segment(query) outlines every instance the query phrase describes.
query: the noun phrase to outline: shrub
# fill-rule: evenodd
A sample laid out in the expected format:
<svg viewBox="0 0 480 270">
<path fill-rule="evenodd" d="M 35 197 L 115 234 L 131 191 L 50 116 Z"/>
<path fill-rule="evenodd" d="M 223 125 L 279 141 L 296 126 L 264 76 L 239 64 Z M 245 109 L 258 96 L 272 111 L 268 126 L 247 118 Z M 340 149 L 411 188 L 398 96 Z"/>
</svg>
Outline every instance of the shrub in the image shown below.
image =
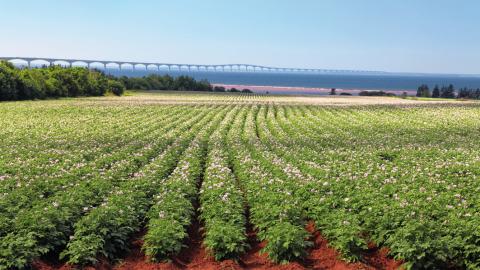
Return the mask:
<svg viewBox="0 0 480 270">
<path fill-rule="evenodd" d="M 392 93 L 388 93 L 383 91 L 374 91 L 364 90 L 366 91 L 361 91 L 359 94 L 359 96 L 394 96 L 396 95 Z"/>
<path fill-rule="evenodd" d="M 304 228 L 300 226 L 294 225 L 288 222 L 280 222 L 271 227 L 265 232 L 264 239 L 269 239 L 265 247 L 261 252 L 269 254 L 269 258 L 273 261 L 279 263 L 286 263 L 295 259 L 300 259 L 307 255 L 307 249 L 313 245 L 313 243 L 307 240 L 309 236 L 308 232 L 304 230 Z"/>
<path fill-rule="evenodd" d="M 19 78 L 20 80 L 18 86 L 18 99 L 27 99 L 46 98 L 46 90 L 47 88 L 46 77 L 43 71 L 37 70 L 30 70 L 26 69 L 20 71 Z"/>
<path fill-rule="evenodd" d="M 123 94 L 125 91 L 125 86 L 121 82 L 113 80 L 108 80 L 108 91 L 112 92 L 114 95 L 119 96 L 123 95 Z"/>
<path fill-rule="evenodd" d="M 214 92 L 226 92 L 226 88 L 224 87 L 219 86 L 215 86 L 213 89 Z"/>
</svg>

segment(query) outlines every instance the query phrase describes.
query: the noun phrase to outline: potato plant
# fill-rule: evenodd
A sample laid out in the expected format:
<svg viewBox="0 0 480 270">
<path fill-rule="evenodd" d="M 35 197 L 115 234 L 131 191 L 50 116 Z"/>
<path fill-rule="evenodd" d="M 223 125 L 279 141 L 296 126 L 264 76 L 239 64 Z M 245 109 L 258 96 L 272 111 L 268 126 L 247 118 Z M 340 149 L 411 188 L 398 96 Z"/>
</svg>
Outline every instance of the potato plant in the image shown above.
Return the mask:
<svg viewBox="0 0 480 270">
<path fill-rule="evenodd" d="M 405 269 L 478 269 L 480 265 L 480 105 L 473 102 L 434 102 L 380 98 L 289 97 L 283 96 L 183 93 L 143 93 L 131 96 L 0 103 L 0 269 L 29 269 L 33 261 L 58 257 L 63 262 L 80 266 L 94 266 L 101 258 L 122 259 L 139 232 L 145 232 L 143 250 L 151 261 L 169 261 L 189 247 L 187 239 L 198 219 L 204 247 L 215 260 L 233 259 L 240 262 L 243 254 L 249 251 L 248 241 L 263 241 L 263 252 L 275 263 L 302 262 L 312 248 L 312 236 L 306 229 L 307 222 L 314 222 L 317 230 L 346 261 L 365 261 L 365 255 L 371 245 L 388 248 L 391 257 L 402 261 Z"/>
</svg>

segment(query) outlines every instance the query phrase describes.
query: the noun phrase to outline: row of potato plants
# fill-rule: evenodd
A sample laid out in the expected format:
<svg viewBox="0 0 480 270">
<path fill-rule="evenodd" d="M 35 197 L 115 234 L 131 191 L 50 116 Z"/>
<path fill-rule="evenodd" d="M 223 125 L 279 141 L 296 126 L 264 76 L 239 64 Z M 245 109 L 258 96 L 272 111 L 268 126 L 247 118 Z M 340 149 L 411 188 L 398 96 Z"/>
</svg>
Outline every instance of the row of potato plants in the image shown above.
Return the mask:
<svg viewBox="0 0 480 270">
<path fill-rule="evenodd" d="M 353 213 L 347 213 L 341 208 L 336 207 L 336 203 L 331 205 L 321 199 L 314 204 L 310 198 L 323 198 L 317 194 L 324 192 L 331 192 L 328 181 L 318 182 L 319 176 L 308 169 L 308 165 L 313 164 L 319 164 L 307 159 L 305 153 L 313 154 L 313 158 L 319 156 L 320 152 L 310 152 L 308 145 L 315 145 L 315 142 L 308 142 L 309 138 L 313 138 L 307 135 L 300 138 L 291 136 L 283 132 L 274 122 L 275 116 L 274 110 L 270 107 L 262 121 L 266 122 L 262 129 L 265 133 L 262 137 L 271 150 L 276 153 L 289 163 L 293 172 L 298 176 L 298 180 L 305 184 L 299 191 L 304 207 L 308 213 L 308 217 L 314 220 L 316 227 L 322 231 L 322 234 L 330 240 L 330 244 L 338 250 L 346 260 L 351 261 L 360 259 L 360 252 L 367 249 L 367 241 L 360 235 L 363 231 Z M 304 130 L 298 129 L 295 131 L 305 135 Z M 303 140 L 299 147 L 297 140 Z M 296 149 L 294 152 L 290 149 Z M 304 161 L 308 164 L 306 167 Z"/>
<path fill-rule="evenodd" d="M 319 158 L 318 154 L 303 151 L 300 156 L 310 158 L 304 162 L 304 168 L 314 174 L 321 182 L 332 178 L 329 171 L 325 176 L 325 171 L 340 167 L 333 164 L 345 151 L 351 156 L 346 159 L 356 163 L 351 169 L 341 166 L 348 174 L 325 186 L 329 188 L 319 192 L 324 196 L 313 196 L 307 201 L 312 209 L 318 208 L 310 212 L 320 220 L 324 220 L 329 213 L 333 216 L 326 221 L 341 217 L 348 226 L 341 231 L 326 223 L 322 231 L 335 232 L 330 237 L 335 243 L 349 235 L 353 218 L 356 229 L 351 241 L 357 241 L 366 235 L 380 245 L 388 246 L 397 259 L 406 260 L 405 267 L 412 268 L 435 268 L 440 265 L 451 264 L 473 269 L 478 266 L 478 236 L 475 232 L 474 204 L 467 202 L 475 197 L 462 193 L 468 189 L 479 190 L 478 186 L 472 179 L 476 173 L 476 169 L 468 164 L 477 153 L 464 149 L 458 149 L 458 143 L 472 144 L 471 140 L 465 138 L 465 133 L 451 134 L 451 125 L 458 125 L 457 129 L 470 128 L 479 124 L 471 120 L 473 115 L 478 114 L 478 110 L 461 111 L 465 121 L 452 123 L 452 119 L 433 122 L 429 118 L 437 116 L 439 108 L 410 108 L 407 113 L 405 110 L 379 108 L 356 110 L 343 122 L 343 132 L 358 142 L 354 147 L 361 148 L 352 152 L 344 142 L 336 141 L 331 145 L 336 145 L 336 157 L 327 151 L 327 160 Z M 333 118 L 320 114 L 309 121 L 296 114 L 290 120 L 296 123 L 287 137 L 292 138 L 301 128 L 306 126 L 315 131 L 307 133 L 309 138 L 314 138 L 318 131 L 326 132 L 339 123 L 324 125 Z M 448 130 L 450 137 L 455 136 L 442 142 L 427 134 L 441 150 L 431 148 L 431 143 L 423 138 L 413 141 L 418 135 L 418 129 L 436 134 L 441 134 Z M 446 174 L 438 169 L 438 164 L 455 165 L 453 169 L 463 171 L 461 178 L 452 179 L 451 167 Z M 387 137 L 397 133 L 401 134 L 395 142 L 377 147 L 378 142 L 384 144 L 386 140 L 377 140 L 387 132 Z M 460 193 L 446 192 L 445 187 L 453 187 Z M 457 111 L 450 108 L 443 108 L 445 115 Z M 344 214 L 332 213 L 332 205 Z M 339 194 L 330 198 L 322 194 L 332 195 L 331 191 Z M 353 184 L 350 180 L 345 184 L 346 177 L 356 180 Z M 352 247 L 344 245 L 346 251 L 353 251 Z M 389 121 L 389 116 L 397 115 L 395 119 Z M 455 228 L 449 224 L 463 225 Z M 357 121 L 359 125 L 352 125 L 352 121 Z M 458 199 L 462 202 L 453 207 Z M 339 170 L 338 175 L 347 173 Z M 410 149 L 408 144 L 415 144 Z M 322 202 L 326 206 L 321 209 Z M 336 187 L 329 187 L 331 183 Z"/>
<path fill-rule="evenodd" d="M 26 183 L 21 187 L 4 193 L 0 200 L 0 231 L 6 233 L 14 217 L 20 213 L 26 211 L 39 202 L 53 196 L 58 192 L 62 192 L 77 185 L 80 182 L 92 177 L 92 171 L 105 171 L 113 164 L 124 158 L 126 154 L 130 153 L 142 148 L 144 145 L 138 143 L 132 138 L 139 137 L 143 137 L 143 135 L 153 132 L 155 128 L 155 117 L 144 119 L 144 122 L 135 123 L 129 123 L 124 133 L 120 133 L 119 137 L 113 137 L 117 142 L 111 140 L 100 147 L 94 147 L 92 151 L 82 152 L 92 158 L 97 158 L 83 163 L 71 170 L 64 170 L 63 168 L 61 173 L 47 176 L 41 180 L 30 181 Z M 167 122 L 165 118 L 158 119 L 159 124 Z M 88 139 L 95 140 L 95 136 Z M 125 140 L 120 137 L 127 137 Z"/>
<path fill-rule="evenodd" d="M 40 202 L 27 211 L 20 213 L 16 216 L 8 233 L 0 238 L 0 269 L 7 269 L 11 267 L 21 268 L 42 255 L 60 248 L 65 245 L 72 231 L 73 224 L 81 218 L 86 211 L 101 203 L 102 199 L 120 183 L 133 176 L 144 166 L 175 141 L 176 134 L 175 130 L 182 122 L 194 115 L 197 111 L 193 110 L 182 118 L 175 120 L 164 126 L 157 126 L 156 130 L 142 138 L 136 138 L 137 142 L 144 147 L 133 153 L 126 152 L 124 158 L 112 164 L 109 170 L 101 172 L 92 172 L 93 176 L 58 194 Z"/>
<path fill-rule="evenodd" d="M 83 175 L 71 176 L 66 173 L 65 178 L 61 178 L 61 182 L 51 181 L 45 179 L 44 184 L 40 181 L 33 182 L 29 185 L 13 191 L 14 197 L 6 196 L 5 200 L 1 200 L 2 219 L 6 221 L 2 223 L 2 230 L 0 236 L 2 236 L 14 228 L 11 226 L 17 216 L 30 211 L 32 207 L 49 199 L 49 198 L 75 188 L 83 182 L 88 181 L 107 173 L 109 169 L 120 165 L 129 154 L 145 151 L 146 148 L 151 148 L 150 144 L 137 140 L 137 138 L 142 138 L 146 136 L 156 136 L 152 133 L 159 129 L 154 126 L 140 126 L 141 129 L 131 132 L 133 136 L 130 141 L 125 143 L 125 145 L 117 149 L 113 149 L 107 148 L 106 151 L 98 161 L 100 168 L 92 169 L 83 172 Z M 20 209 L 15 200 L 18 197 L 23 198 L 25 200 L 29 198 L 31 202 L 22 204 L 23 201 L 17 202 L 22 206 Z M 162 121 L 157 124 L 168 123 Z"/>
<path fill-rule="evenodd" d="M 124 182 L 114 190 L 112 194 L 106 198 L 104 203 L 92 210 L 76 223 L 74 227 L 75 231 L 64 252 L 62 252 L 61 257 L 67 257 L 70 264 L 96 264 L 99 254 L 110 259 L 114 259 L 122 252 L 128 250 L 128 239 L 141 228 L 145 216 L 151 204 L 151 200 L 156 191 L 164 184 L 164 180 L 175 167 L 178 160 L 197 132 L 212 119 L 216 111 L 212 109 L 207 109 L 203 112 L 188 120 L 175 130 L 177 138 L 175 142 L 140 171 L 137 176 Z"/>
<path fill-rule="evenodd" d="M 31 210 L 32 207 L 47 200 L 50 197 L 54 196 L 58 193 L 65 192 L 74 188 L 82 182 L 93 178 L 98 177 L 98 173 L 103 174 L 106 168 L 114 166 L 116 162 L 122 162 L 128 154 L 137 151 L 141 151 L 146 145 L 133 139 L 115 152 L 111 153 L 106 152 L 103 158 L 98 161 L 105 169 L 93 170 L 85 171 L 82 176 L 73 177 L 67 174 L 58 181 L 47 179 L 42 183 L 42 181 L 35 181 L 11 192 L 12 196 L 6 195 L 1 200 L 1 216 L 2 222 L 0 226 L 1 230 L 0 237 L 11 231 L 11 229 L 16 217 Z M 137 136 L 142 137 L 153 132 L 155 128 L 146 126 L 144 129 L 132 133 Z M 97 174 L 92 173 L 97 171 Z"/>
<path fill-rule="evenodd" d="M 461 116 L 466 118 L 459 122 L 451 123 L 452 119 L 448 121 L 443 120 L 434 124 L 426 119 L 420 123 L 423 131 L 425 126 L 433 130 L 435 134 L 440 134 L 447 130 L 450 138 L 445 142 L 438 141 L 432 136 L 435 145 L 440 148 L 447 147 L 439 151 L 429 145 L 422 145 L 429 141 L 420 137 L 415 144 L 415 149 L 405 149 L 400 153 L 401 157 L 396 165 L 404 165 L 394 171 L 403 171 L 403 176 L 413 177 L 415 181 L 398 176 L 389 181 L 395 181 L 394 185 L 377 185 L 372 194 L 380 196 L 385 193 L 390 193 L 393 198 L 383 203 L 388 207 L 372 207 L 373 214 L 361 216 L 376 242 L 385 243 L 398 258 L 407 259 L 407 267 L 428 267 L 433 268 L 446 263 L 461 265 L 475 268 L 478 263 L 478 250 L 475 246 L 476 236 L 473 223 L 474 207 L 468 202 L 476 199 L 464 190 L 478 189 L 478 185 L 470 178 L 475 175 L 475 167 L 468 166 L 478 153 L 471 153 L 466 149 L 458 149 L 456 145 L 472 144 L 465 141 L 465 133 L 452 134 L 452 130 L 461 130 L 466 127 L 470 128 L 476 125 L 471 121 L 472 111 L 463 111 Z M 411 126 L 403 123 L 398 126 L 404 138 L 405 134 L 404 129 Z M 460 230 L 450 228 L 450 223 L 463 225 Z M 452 168 L 455 175 L 457 170 L 461 170 L 462 174 L 451 178 Z M 445 187 L 455 189 L 459 193 L 445 192 Z M 439 164 L 449 168 L 453 164 L 445 175 Z M 414 118 L 421 119 L 428 115 L 421 109 L 422 114 Z M 461 241 L 453 240 L 448 240 L 449 244 L 445 245 L 446 239 L 466 239 Z M 463 202 L 455 207 L 455 200 Z M 407 169 L 415 168 L 413 175 Z M 406 232 L 414 238 L 404 237 Z M 382 170 L 388 172 L 390 165 Z M 419 150 L 423 152 L 421 156 L 417 155 Z M 457 128 L 451 126 L 460 124 Z M 417 201 L 422 196 L 424 200 Z M 436 109 L 435 116 L 439 115 Z M 445 209 L 444 205 L 451 206 Z M 460 214 L 463 210 L 468 212 Z M 458 215 L 454 219 L 452 215 Z M 382 122 L 389 123 L 383 119 Z"/>
<path fill-rule="evenodd" d="M 8 191 L 27 186 L 37 180 L 42 183 L 43 178 L 52 178 L 63 175 L 67 171 L 77 168 L 79 163 L 84 162 L 84 156 L 103 154 L 95 149 L 109 145 L 112 139 L 121 139 L 120 133 L 113 134 L 113 126 L 122 125 L 129 128 L 140 123 L 142 119 L 141 115 L 134 115 L 131 110 L 119 111 L 107 111 L 95 108 L 73 109 L 69 108 L 55 109 L 46 107 L 41 110 L 32 108 L 25 111 L 15 108 L 5 116 L 5 127 L 2 131 L 5 136 L 4 144 L 0 146 L 3 161 L 8 161 L 4 164 L 0 164 L 0 173 L 7 177 L 0 184 L 1 191 Z M 6 124 L 13 122 L 21 123 L 13 126 Z M 150 115 L 145 115 L 145 119 L 151 119 Z"/>
<path fill-rule="evenodd" d="M 5 178 L 0 182 L 1 196 L 11 191 L 42 183 L 48 185 L 50 181 L 56 180 L 72 170 L 77 170 L 93 157 L 104 154 L 99 149 L 109 149 L 115 141 L 122 139 L 121 133 L 114 132 L 116 126 L 120 125 L 131 128 L 131 124 L 138 124 L 142 117 L 133 115 L 129 110 L 118 112 L 110 112 L 99 109 L 93 109 L 49 108 L 43 108 L 36 110 L 32 109 L 24 112 L 18 112 L 18 116 L 14 117 L 20 124 L 12 127 L 2 147 L 2 158 L 5 163 L 0 165 L 0 173 Z M 121 117 L 130 117 L 123 122 Z M 151 121 L 151 116 L 146 119 Z M 115 118 L 117 114 L 119 118 Z"/>
<path fill-rule="evenodd" d="M 194 205 L 197 198 L 198 186 L 204 165 L 207 145 L 209 136 L 217 126 L 219 119 L 225 115 L 222 112 L 217 114 L 214 121 L 210 121 L 206 127 L 199 132 L 183 155 L 177 166 L 173 172 L 158 189 L 158 193 L 154 197 L 154 202 L 147 214 L 148 218 L 147 233 L 144 238 L 144 244 L 143 248 L 148 256 L 153 260 L 163 260 L 179 253 L 184 246 L 183 243 L 187 235 L 187 229 L 191 223 L 195 212 Z"/>
<path fill-rule="evenodd" d="M 173 172 L 163 183 L 159 188 L 157 194 L 153 197 L 154 202 L 147 214 L 148 219 L 147 228 L 147 232 L 144 238 L 144 244 L 142 248 L 152 261 L 158 261 L 167 260 L 173 256 L 178 255 L 185 246 L 184 242 L 188 235 L 188 227 L 191 226 L 194 218 L 200 182 L 203 175 L 209 137 L 218 126 L 221 120 L 225 115 L 227 111 L 221 111 L 216 115 L 214 120 L 211 121 L 199 132 L 183 155 L 177 166 Z"/>
<path fill-rule="evenodd" d="M 216 260 L 231 259 L 238 259 L 239 255 L 245 252 L 248 246 L 247 244 L 245 208 L 243 194 L 238 185 L 237 181 L 229 163 L 226 140 L 226 136 L 231 126 L 233 120 L 238 115 L 239 107 L 234 107 L 224 119 L 219 126 L 213 133 L 209 141 L 207 158 L 205 171 L 202 184 L 199 192 L 200 208 L 200 219 L 204 224 L 204 239 L 203 243 L 209 252 L 213 255 Z"/>
<path fill-rule="evenodd" d="M 331 242 L 331 244 L 341 251 L 345 258 L 352 260 L 359 259 L 359 251 L 366 249 L 367 239 L 361 234 L 365 234 L 365 228 L 361 226 L 362 220 L 358 218 L 358 214 L 351 209 L 353 202 L 349 196 L 333 196 L 332 200 L 325 200 L 325 196 L 314 196 L 313 199 L 306 199 L 310 204 L 305 205 L 309 210 L 310 216 L 316 220 L 322 232 Z M 325 176 L 325 170 L 321 170 L 321 175 L 308 166 L 316 167 L 325 162 L 317 158 L 319 153 L 304 148 L 299 158 L 298 156 L 291 160 L 298 162 L 304 160 L 306 164 L 300 164 L 299 166 L 313 174 L 318 179 L 328 180 L 330 178 Z M 334 192 L 343 195 L 348 194 L 349 190 L 340 190 L 332 189 L 330 182 L 326 181 L 322 183 L 324 187 L 320 194 L 324 193 L 331 194 Z M 323 134 L 329 132 L 329 127 L 324 124 L 330 120 L 339 118 L 331 117 L 330 111 L 327 119 L 320 119 L 323 123 L 320 127 Z M 312 126 L 319 127 L 312 124 L 307 125 L 303 122 L 301 127 L 297 126 L 292 129 L 297 131 L 308 133 L 308 138 L 315 138 L 315 134 L 310 134 L 305 131 L 305 126 Z M 345 133 L 334 126 L 334 132 L 336 130 Z M 308 193 L 315 189 L 309 189 L 306 193 L 308 198 Z M 305 157 L 315 157 L 312 159 L 305 159 Z M 321 183 L 316 183 L 317 187 L 321 186 Z M 343 120 L 337 120 L 336 124 L 338 127 L 338 122 Z M 293 119 L 300 116 L 296 115 Z M 278 133 L 275 135 L 281 137 Z M 312 204 L 316 198 L 316 202 Z M 350 125 L 349 128 L 354 128 Z"/>
<path fill-rule="evenodd" d="M 293 193 L 295 183 L 290 179 L 286 179 L 277 169 L 272 166 L 272 158 L 258 139 L 255 124 L 255 119 L 259 109 L 256 105 L 244 110 L 241 120 L 234 121 L 234 126 L 228 137 L 231 147 L 230 156 L 237 176 L 244 189 L 249 208 L 249 220 L 257 231 L 257 237 L 262 241 L 266 241 L 266 245 L 261 252 L 267 253 L 270 259 L 275 262 L 286 262 L 291 260 L 303 258 L 306 254 L 307 248 L 311 246 L 308 232 L 304 229 L 305 222 L 301 205 Z"/>
</svg>

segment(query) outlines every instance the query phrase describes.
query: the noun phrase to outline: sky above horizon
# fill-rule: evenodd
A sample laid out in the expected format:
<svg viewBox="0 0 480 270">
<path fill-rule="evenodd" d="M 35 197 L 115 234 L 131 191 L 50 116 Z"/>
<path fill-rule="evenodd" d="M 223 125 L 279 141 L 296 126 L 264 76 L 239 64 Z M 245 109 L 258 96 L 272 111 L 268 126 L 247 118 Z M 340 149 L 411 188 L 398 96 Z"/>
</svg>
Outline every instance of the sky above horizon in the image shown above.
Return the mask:
<svg viewBox="0 0 480 270">
<path fill-rule="evenodd" d="M 0 0 L 0 56 L 17 56 L 158 62 L 169 63 L 214 64 L 244 63 L 280 67 L 371 70 L 407 72 L 480 74 L 480 0 L 404 0 L 400 1 L 368 0 L 174 0 L 73 0 L 69 1 L 59 0 Z"/>
</svg>

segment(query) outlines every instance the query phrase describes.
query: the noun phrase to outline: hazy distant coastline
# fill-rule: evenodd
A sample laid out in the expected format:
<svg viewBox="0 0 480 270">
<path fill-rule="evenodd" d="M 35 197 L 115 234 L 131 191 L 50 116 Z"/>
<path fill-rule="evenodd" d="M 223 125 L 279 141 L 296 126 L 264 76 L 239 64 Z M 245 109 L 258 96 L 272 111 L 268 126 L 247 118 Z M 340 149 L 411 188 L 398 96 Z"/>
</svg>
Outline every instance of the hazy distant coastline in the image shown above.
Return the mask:
<svg viewBox="0 0 480 270">
<path fill-rule="evenodd" d="M 457 88 L 466 87 L 475 89 L 480 88 L 480 77 L 466 77 L 441 75 L 419 76 L 395 75 L 348 75 L 288 73 L 244 72 L 187 72 L 169 71 L 154 72 L 124 70 L 120 71 L 116 70 L 107 70 L 105 72 L 118 76 L 142 77 L 152 73 L 159 74 L 169 74 L 175 77 L 182 75 L 186 75 L 191 76 L 198 80 L 206 79 L 211 83 L 215 85 L 226 85 L 238 86 L 239 89 L 248 88 L 259 93 L 268 91 L 277 93 L 292 94 L 324 94 L 329 92 L 331 88 L 336 88 L 338 93 L 347 92 L 354 94 L 364 90 L 380 90 L 397 94 L 401 94 L 404 90 L 413 95 L 421 84 L 427 84 L 431 89 L 436 85 L 442 86 L 452 84 Z"/>
<path fill-rule="evenodd" d="M 253 85 L 231 84 L 218 84 L 216 83 L 212 86 L 219 86 L 227 88 L 227 89 L 234 88 L 241 90 L 242 89 L 249 89 L 256 93 L 260 93 L 264 94 L 268 92 L 273 94 L 302 95 L 328 95 L 332 88 L 311 87 L 302 87 L 280 86 L 269 86 Z M 381 89 L 346 89 L 336 88 L 335 90 L 337 94 L 345 93 L 349 93 L 353 95 L 357 95 L 362 91 L 385 91 Z M 412 90 L 388 90 L 385 92 L 392 93 L 398 95 L 402 94 L 404 92 L 411 92 L 408 94 L 412 94 Z"/>
</svg>

